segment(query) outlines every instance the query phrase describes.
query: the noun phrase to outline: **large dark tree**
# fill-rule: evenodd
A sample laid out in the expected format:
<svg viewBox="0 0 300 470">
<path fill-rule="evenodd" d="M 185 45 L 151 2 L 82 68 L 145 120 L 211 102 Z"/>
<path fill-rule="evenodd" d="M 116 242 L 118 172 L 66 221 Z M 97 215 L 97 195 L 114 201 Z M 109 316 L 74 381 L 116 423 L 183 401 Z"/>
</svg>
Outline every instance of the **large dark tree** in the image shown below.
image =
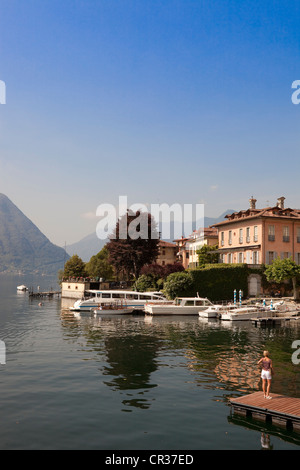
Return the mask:
<svg viewBox="0 0 300 470">
<path fill-rule="evenodd" d="M 127 213 L 120 218 L 113 233 L 110 237 L 110 241 L 106 246 L 109 252 L 109 263 L 113 265 L 117 273 L 125 273 L 129 276 L 133 276 L 137 279 L 143 266 L 152 262 L 158 257 L 158 245 L 159 239 L 157 229 L 157 225 L 150 213 L 142 212 L 133 212 L 128 210 Z"/>
</svg>

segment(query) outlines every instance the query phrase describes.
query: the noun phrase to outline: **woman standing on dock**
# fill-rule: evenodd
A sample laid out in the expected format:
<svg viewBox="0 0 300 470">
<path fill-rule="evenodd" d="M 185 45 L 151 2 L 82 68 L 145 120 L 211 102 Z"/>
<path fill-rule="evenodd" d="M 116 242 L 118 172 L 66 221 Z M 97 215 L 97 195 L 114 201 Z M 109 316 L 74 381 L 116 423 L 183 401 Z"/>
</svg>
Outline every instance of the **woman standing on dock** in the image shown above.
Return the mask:
<svg viewBox="0 0 300 470">
<path fill-rule="evenodd" d="M 261 376 L 263 384 L 263 387 L 264 397 L 271 400 L 271 396 L 269 394 L 270 390 L 273 371 L 272 366 L 272 361 L 269 357 L 269 352 L 264 350 L 263 357 L 259 360 L 258 364 L 262 366 Z"/>
</svg>

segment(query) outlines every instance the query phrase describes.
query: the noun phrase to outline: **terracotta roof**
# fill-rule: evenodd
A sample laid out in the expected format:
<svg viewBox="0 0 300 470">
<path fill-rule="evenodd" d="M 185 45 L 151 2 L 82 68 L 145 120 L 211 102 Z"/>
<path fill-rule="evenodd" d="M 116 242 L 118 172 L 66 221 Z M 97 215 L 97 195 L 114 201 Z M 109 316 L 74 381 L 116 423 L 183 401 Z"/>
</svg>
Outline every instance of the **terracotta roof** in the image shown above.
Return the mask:
<svg viewBox="0 0 300 470">
<path fill-rule="evenodd" d="M 217 227 L 237 221 L 246 220 L 263 217 L 282 218 L 289 218 L 289 219 L 293 218 L 300 219 L 300 209 L 283 208 L 279 208 L 277 205 L 273 207 L 268 207 L 261 209 L 251 209 L 243 210 L 226 215 L 225 218 L 228 219 L 213 225 L 215 227 Z"/>
<path fill-rule="evenodd" d="M 177 248 L 177 245 L 174 243 L 168 242 L 163 240 L 159 240 L 159 246 L 168 247 Z"/>
</svg>

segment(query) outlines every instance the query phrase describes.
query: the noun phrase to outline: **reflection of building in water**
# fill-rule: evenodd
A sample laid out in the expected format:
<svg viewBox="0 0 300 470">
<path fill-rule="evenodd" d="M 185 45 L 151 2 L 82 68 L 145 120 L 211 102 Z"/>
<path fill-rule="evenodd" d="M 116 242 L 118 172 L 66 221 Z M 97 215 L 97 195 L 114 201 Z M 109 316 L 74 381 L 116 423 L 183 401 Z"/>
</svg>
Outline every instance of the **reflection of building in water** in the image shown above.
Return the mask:
<svg viewBox="0 0 300 470">
<path fill-rule="evenodd" d="M 239 388 L 246 389 L 244 388 L 258 389 L 260 382 L 260 371 L 257 365 L 257 353 L 252 357 L 248 355 L 235 353 L 233 350 L 233 354 L 220 359 L 214 370 L 220 382 L 229 383 Z"/>
</svg>

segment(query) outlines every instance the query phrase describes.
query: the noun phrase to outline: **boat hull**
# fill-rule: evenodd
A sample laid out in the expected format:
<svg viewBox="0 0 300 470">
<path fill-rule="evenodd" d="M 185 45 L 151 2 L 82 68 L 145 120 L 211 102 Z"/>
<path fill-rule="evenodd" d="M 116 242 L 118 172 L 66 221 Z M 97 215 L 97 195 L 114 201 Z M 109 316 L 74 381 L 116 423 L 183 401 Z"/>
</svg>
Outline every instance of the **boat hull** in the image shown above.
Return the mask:
<svg viewBox="0 0 300 470">
<path fill-rule="evenodd" d="M 189 306 L 185 307 L 172 305 L 146 305 L 144 310 L 146 314 L 153 315 L 198 315 L 200 310 L 199 306 Z"/>
<path fill-rule="evenodd" d="M 262 318 L 267 316 L 268 315 L 266 311 L 258 310 L 253 309 L 253 310 L 234 311 L 222 312 L 220 315 L 220 319 L 224 321 L 249 321 L 253 319 L 254 318 Z"/>
<path fill-rule="evenodd" d="M 128 315 L 133 313 L 134 309 L 132 308 L 127 308 L 113 309 L 115 308 L 109 309 L 97 309 L 99 308 L 93 310 L 93 312 L 94 314 L 103 316 L 104 315 Z"/>
</svg>

